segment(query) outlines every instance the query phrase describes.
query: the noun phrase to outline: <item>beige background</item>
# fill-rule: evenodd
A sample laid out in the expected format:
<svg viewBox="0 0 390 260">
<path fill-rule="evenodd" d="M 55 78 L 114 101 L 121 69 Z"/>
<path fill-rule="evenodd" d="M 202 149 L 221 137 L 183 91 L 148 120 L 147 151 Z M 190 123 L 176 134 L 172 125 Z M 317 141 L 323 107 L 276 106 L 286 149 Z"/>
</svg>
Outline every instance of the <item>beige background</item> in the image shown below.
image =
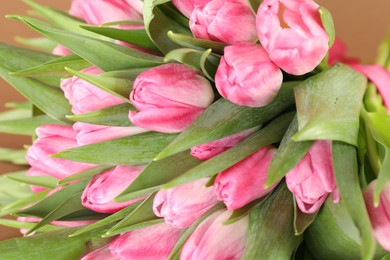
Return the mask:
<svg viewBox="0 0 390 260">
<path fill-rule="evenodd" d="M 377 45 L 385 34 L 390 24 L 390 0 L 373 0 L 369 1 L 365 0 L 322 0 L 317 2 L 326 7 L 332 12 L 336 26 L 337 35 L 346 41 L 349 46 L 351 55 L 361 57 L 364 62 L 372 62 L 376 53 Z M 0 0 L 0 42 L 14 43 L 12 38 L 17 35 L 25 37 L 37 36 L 36 34 L 17 21 L 5 19 L 3 15 L 10 14 L 25 14 L 28 7 L 19 0 Z M 3 103 L 10 101 L 19 101 L 24 100 L 20 95 L 4 82 L 0 78 L 0 111 L 4 110 Z M 0 134 L 0 147 L 20 148 L 24 144 L 29 144 L 30 140 L 26 137 L 5 135 Z M 68 9 L 71 0 L 58 0 L 54 1 L 46 0 L 37 0 L 37 2 L 61 9 Z M 12 237 L 19 234 L 17 231 L 0 227 L 0 240 Z M 3 173 L 17 170 L 22 168 L 8 165 L 0 162 L 0 174 Z"/>
</svg>

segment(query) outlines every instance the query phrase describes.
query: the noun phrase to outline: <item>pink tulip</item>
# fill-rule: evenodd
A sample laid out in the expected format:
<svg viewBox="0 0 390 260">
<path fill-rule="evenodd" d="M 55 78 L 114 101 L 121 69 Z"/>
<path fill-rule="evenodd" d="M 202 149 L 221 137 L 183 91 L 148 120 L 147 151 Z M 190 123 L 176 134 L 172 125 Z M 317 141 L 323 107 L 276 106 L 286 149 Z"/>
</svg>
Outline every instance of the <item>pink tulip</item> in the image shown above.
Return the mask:
<svg viewBox="0 0 390 260">
<path fill-rule="evenodd" d="M 237 144 L 256 131 L 259 127 L 255 127 L 226 137 L 218 140 L 213 141 L 209 143 L 199 145 L 191 148 L 191 155 L 199 160 L 207 160 L 233 147 Z"/>
<path fill-rule="evenodd" d="M 219 200 L 224 202 L 229 210 L 234 210 L 242 207 L 256 199 L 260 198 L 270 192 L 276 185 L 264 190 L 264 186 L 266 181 L 268 167 L 276 150 L 268 147 L 265 147 L 224 171 L 219 173 L 214 183 L 215 191 Z"/>
<path fill-rule="evenodd" d="M 190 18 L 190 28 L 194 36 L 201 39 L 210 40 L 231 44 L 242 42 L 256 42 L 257 38 L 255 26 L 256 22 L 256 18 L 248 4 L 245 0 L 212 0 L 203 6 L 199 5 L 195 7 Z"/>
<path fill-rule="evenodd" d="M 63 46 L 62 45 L 58 45 L 52 50 L 52 54 L 60 56 L 66 56 L 72 54 L 72 51 L 71 51 Z"/>
<path fill-rule="evenodd" d="M 89 24 L 98 25 L 111 22 L 130 20 L 135 20 L 139 21 L 143 19 L 142 16 L 143 2 L 139 0 L 99 0 L 99 4 L 94 0 L 74 0 L 71 7 L 69 13 L 74 16 L 84 20 Z"/>
<path fill-rule="evenodd" d="M 179 11 L 189 19 L 195 7 L 198 7 L 196 6 L 202 7 L 212 0 L 172 0 L 172 2 Z"/>
<path fill-rule="evenodd" d="M 360 63 L 360 60 L 357 58 L 352 58 L 347 56 L 348 49 L 346 44 L 340 39 L 336 38 L 332 46 L 329 50 L 328 63 L 329 65 L 333 65 L 339 62 L 347 64 L 353 64 Z"/>
<path fill-rule="evenodd" d="M 294 195 L 297 202 L 298 206 L 302 212 L 312 214 L 317 212 L 327 198 L 328 194 L 332 193 L 334 203 L 339 202 L 340 196 L 336 184 L 334 174 L 332 156 L 332 141 L 315 141 L 307 153 L 302 159 L 286 176 L 286 181 L 288 188 Z"/>
<path fill-rule="evenodd" d="M 214 94 L 210 84 L 205 78 L 198 75 L 198 71 L 181 64 L 165 64 L 148 70 L 138 75 L 134 83 L 133 89 L 130 95 L 130 100 L 135 107 L 139 110 L 139 112 L 129 111 L 129 120 L 135 125 L 143 128 L 166 133 L 174 133 L 182 131 L 194 121 L 214 100 Z"/>
<path fill-rule="evenodd" d="M 224 55 L 221 59 L 215 78 L 216 86 L 220 94 L 227 99 L 232 102 L 239 105 L 254 107 L 261 107 L 270 103 L 277 94 L 281 86 L 283 80 L 283 76 L 281 70 L 270 60 L 266 51 L 259 45 L 252 43 L 239 43 L 225 48 Z"/>
<path fill-rule="evenodd" d="M 210 216 L 199 225 L 185 243 L 182 249 L 180 259 L 193 260 L 205 259 L 210 260 L 219 260 L 224 259 L 235 260 L 239 260 L 243 254 L 245 248 L 247 233 L 249 218 L 246 216 L 238 221 L 228 225 L 223 224 L 230 216 L 232 212 L 230 211 L 217 211 Z"/>
<path fill-rule="evenodd" d="M 209 179 L 205 178 L 170 189 L 166 190 L 161 190 L 155 195 L 153 206 L 154 213 L 159 217 L 163 217 L 166 223 L 176 228 L 184 228 L 193 224 L 194 222 L 211 208 L 218 203 L 218 201 L 215 195 L 212 187 L 205 187 L 205 186 Z"/>
<path fill-rule="evenodd" d="M 271 60 L 282 69 L 291 74 L 300 75 L 310 72 L 320 63 L 327 53 L 329 38 L 321 22 L 319 11 L 319 7 L 313 0 L 263 0 L 258 10 L 256 23 L 257 31 L 261 44 L 268 52 Z M 284 7 L 283 16 L 283 22 L 280 19 L 279 12 Z"/>
<path fill-rule="evenodd" d="M 365 202 L 370 219 L 374 230 L 375 236 L 380 245 L 386 250 L 390 252 L 390 181 L 381 192 L 378 208 L 374 206 L 374 192 L 376 184 L 376 179 L 366 187 L 364 191 L 364 196 Z"/>
<path fill-rule="evenodd" d="M 55 154 L 67 149 L 78 147 L 78 144 L 76 140 L 76 134 L 70 126 L 54 125 L 43 125 L 38 127 L 36 131 L 38 138 L 28 150 L 26 157 L 27 162 L 35 169 L 31 171 L 45 173 L 58 179 L 62 179 L 76 173 L 96 167 L 96 165 L 71 161 L 63 159 L 49 157 L 51 154 Z"/>
<path fill-rule="evenodd" d="M 97 212 L 106 213 L 113 213 L 122 209 L 143 199 L 144 197 L 139 198 L 124 202 L 113 202 L 113 200 L 127 188 L 141 172 L 143 168 L 142 166 L 117 166 L 114 168 L 103 172 L 94 176 L 85 189 L 82 195 L 82 203 L 85 207 Z"/>
<path fill-rule="evenodd" d="M 175 245 L 179 239 L 182 233 L 181 229 L 176 229 L 164 223 L 159 224 L 128 232 L 120 235 L 112 241 L 109 245 L 90 253 L 82 258 L 82 260 L 99 259 L 103 260 L 120 259 L 141 259 L 166 260 Z"/>
</svg>

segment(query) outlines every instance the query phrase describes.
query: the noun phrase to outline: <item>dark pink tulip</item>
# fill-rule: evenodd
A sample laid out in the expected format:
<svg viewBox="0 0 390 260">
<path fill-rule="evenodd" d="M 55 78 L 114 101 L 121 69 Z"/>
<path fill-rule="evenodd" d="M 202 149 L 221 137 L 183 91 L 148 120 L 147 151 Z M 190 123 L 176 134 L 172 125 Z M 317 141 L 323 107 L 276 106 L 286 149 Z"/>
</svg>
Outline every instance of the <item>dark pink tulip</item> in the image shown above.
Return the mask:
<svg viewBox="0 0 390 260">
<path fill-rule="evenodd" d="M 78 144 L 76 140 L 76 133 L 71 126 L 53 125 L 43 125 L 38 127 L 36 131 L 38 138 L 28 150 L 27 152 L 26 159 L 33 169 L 33 174 L 39 172 L 43 174 L 47 174 L 56 178 L 62 179 L 76 173 L 96 167 L 96 165 L 71 161 L 63 159 L 49 157 L 50 155 L 55 154 L 67 149 L 78 147 Z"/>
<path fill-rule="evenodd" d="M 242 207 L 254 200 L 263 196 L 270 192 L 277 184 L 267 189 L 263 189 L 266 181 L 268 167 L 276 150 L 268 147 L 265 147 L 224 171 L 219 173 L 214 183 L 215 191 L 219 200 L 223 201 L 229 210 L 234 210 Z"/>
<path fill-rule="evenodd" d="M 370 219 L 374 230 L 375 236 L 380 245 L 386 250 L 390 252 L 390 181 L 381 192 L 378 208 L 374 206 L 374 192 L 376 184 L 376 179 L 366 187 L 364 191 L 364 196 L 365 202 Z"/>
<path fill-rule="evenodd" d="M 124 202 L 114 202 L 113 200 L 129 186 L 140 173 L 144 166 L 117 166 L 114 168 L 103 172 L 94 176 L 85 189 L 81 198 L 83 206 L 97 212 L 106 213 L 113 213 L 122 209 L 143 199 L 143 197 Z"/>
<path fill-rule="evenodd" d="M 159 217 L 163 217 L 166 223 L 176 228 L 184 228 L 192 225 L 195 221 L 212 207 L 218 203 L 217 198 L 212 187 L 206 187 L 206 185 L 208 178 L 195 181 L 167 190 L 161 190 L 155 195 L 153 206 L 154 213 Z"/>
<path fill-rule="evenodd" d="M 212 0 L 203 6 L 200 5 L 196 6 L 192 13 L 190 20 L 190 28 L 194 36 L 201 39 L 210 40 L 231 44 L 242 42 L 256 42 L 257 38 L 255 26 L 256 24 L 256 18 L 248 4 L 245 0 Z"/>
<path fill-rule="evenodd" d="M 340 197 L 336 184 L 334 174 L 332 156 L 332 141 L 315 141 L 307 153 L 302 159 L 286 176 L 286 182 L 289 189 L 294 195 L 299 208 L 303 212 L 311 214 L 317 212 L 324 202 L 329 194 L 332 192 L 333 200 L 336 204 L 339 201 Z"/>
<path fill-rule="evenodd" d="M 166 133 L 174 133 L 182 131 L 194 121 L 214 100 L 214 93 L 208 80 L 198 74 L 198 71 L 181 64 L 165 64 L 148 70 L 138 75 L 134 83 L 133 89 L 130 95 L 130 100 L 135 107 L 140 111 L 129 111 L 129 120 L 135 125 L 143 128 Z"/>
<path fill-rule="evenodd" d="M 327 53 L 329 38 L 321 22 L 319 11 L 319 7 L 313 0 L 264 0 L 261 4 L 258 11 L 256 23 L 257 31 L 261 44 L 267 51 L 272 61 L 286 72 L 296 75 L 301 75 L 310 72 L 320 63 Z M 283 16 L 283 21 L 280 20 L 279 12 L 284 7 Z"/>
<path fill-rule="evenodd" d="M 202 7 L 206 4 L 212 0 L 172 0 L 172 2 L 179 11 L 189 19 L 195 7 Z"/>
<path fill-rule="evenodd" d="M 217 211 L 210 216 L 199 225 L 184 244 L 181 252 L 180 259 L 193 260 L 205 259 L 210 260 L 220 260 L 224 259 L 235 260 L 239 260 L 243 254 L 245 248 L 247 233 L 249 218 L 246 216 L 238 221 L 228 225 L 223 224 L 230 216 L 232 212 L 230 211 Z"/>
<path fill-rule="evenodd" d="M 283 76 L 281 71 L 270 59 L 267 52 L 259 45 L 252 43 L 238 43 L 224 48 L 224 55 L 221 59 L 215 78 L 216 86 L 219 92 L 222 96 L 230 101 L 239 105 L 254 107 L 261 107 L 270 103 L 277 94 L 281 86 L 283 80 Z"/>
</svg>

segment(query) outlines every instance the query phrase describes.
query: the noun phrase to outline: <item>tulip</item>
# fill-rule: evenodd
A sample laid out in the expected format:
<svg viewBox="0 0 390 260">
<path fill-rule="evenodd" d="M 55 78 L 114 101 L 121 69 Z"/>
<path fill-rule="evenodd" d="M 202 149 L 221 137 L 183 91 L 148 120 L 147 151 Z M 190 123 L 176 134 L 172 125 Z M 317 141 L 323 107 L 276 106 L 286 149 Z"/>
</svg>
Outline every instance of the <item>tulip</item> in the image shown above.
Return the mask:
<svg viewBox="0 0 390 260">
<path fill-rule="evenodd" d="M 317 212 L 327 198 L 328 194 L 332 193 L 334 203 L 339 202 L 340 196 L 336 184 L 334 174 L 332 156 L 332 141 L 315 141 L 307 153 L 293 169 L 287 173 L 286 178 L 287 187 L 294 195 L 297 202 L 298 206 L 302 212 L 312 214 Z"/>
<path fill-rule="evenodd" d="M 179 11 L 189 19 L 193 11 L 196 6 L 202 7 L 212 0 L 172 0 L 172 2 Z"/>
<path fill-rule="evenodd" d="M 256 18 L 248 4 L 245 0 L 212 0 L 203 6 L 195 6 L 191 16 L 189 25 L 193 35 L 197 38 L 216 41 L 231 44 L 242 42 L 256 42 L 257 38 L 255 26 L 256 22 Z"/>
<path fill-rule="evenodd" d="M 210 260 L 218 260 L 222 259 L 239 260 L 243 254 L 245 247 L 248 227 L 249 217 L 247 216 L 231 224 L 227 225 L 222 224 L 230 217 L 232 211 L 217 211 L 207 218 L 198 226 L 185 243 L 182 249 L 180 259 L 193 260 L 205 259 Z"/>
<path fill-rule="evenodd" d="M 154 213 L 159 217 L 163 217 L 166 223 L 176 228 L 184 228 L 193 224 L 194 222 L 211 208 L 218 203 L 218 201 L 212 187 L 204 187 L 209 179 L 205 178 L 170 189 L 166 190 L 160 190 L 156 195 L 154 199 L 153 208 Z"/>
<path fill-rule="evenodd" d="M 181 64 L 165 64 L 148 70 L 138 75 L 134 83 L 133 89 L 130 95 L 130 100 L 135 107 L 139 110 L 139 112 L 129 111 L 129 120 L 135 125 L 143 128 L 166 133 L 174 133 L 182 131 L 196 119 L 214 100 L 214 94 L 211 85 L 205 78 L 198 75 L 196 70 Z"/>
<path fill-rule="evenodd" d="M 215 80 L 217 89 L 222 96 L 232 102 L 239 105 L 255 107 L 261 107 L 270 103 L 277 94 L 281 86 L 283 80 L 283 76 L 281 70 L 270 60 L 266 51 L 259 45 L 252 43 L 239 43 L 224 48 L 224 57 L 222 57 L 216 73 Z"/>
<path fill-rule="evenodd" d="M 313 0 L 298 0 L 294 1 L 288 0 L 263 0 L 258 10 L 256 23 L 257 31 L 261 44 L 269 54 L 271 60 L 286 72 L 295 75 L 301 75 L 310 72 L 320 63 L 327 53 L 329 38 L 321 22 L 319 11 L 319 7 Z M 279 17 L 280 5 L 284 6 L 283 17 L 285 27 L 281 22 Z"/>
<path fill-rule="evenodd" d="M 66 56 L 72 54 L 72 52 L 68 49 L 61 45 L 57 45 L 52 51 L 52 54 L 60 56 Z"/>
<path fill-rule="evenodd" d="M 81 198 L 83 206 L 97 212 L 106 213 L 113 213 L 122 209 L 143 199 L 143 197 L 124 202 L 113 202 L 113 200 L 127 188 L 141 172 L 144 166 L 117 166 L 114 168 L 103 172 L 94 176 L 85 189 Z"/>
<path fill-rule="evenodd" d="M 374 192 L 376 184 L 376 180 L 368 185 L 365 189 L 363 193 L 367 210 L 373 227 L 375 236 L 380 245 L 386 250 L 390 252 L 390 182 L 385 186 L 381 193 L 378 207 L 374 207 Z"/>
<path fill-rule="evenodd" d="M 28 150 L 26 156 L 26 160 L 32 167 L 35 173 L 39 171 L 43 174 L 47 174 L 56 178 L 61 179 L 80 172 L 96 167 L 96 165 L 71 161 L 63 159 L 50 157 L 49 155 L 58 153 L 64 150 L 78 147 L 78 144 L 76 140 L 76 133 L 70 126 L 54 125 L 43 125 L 38 127 L 36 131 L 38 138 Z M 35 174 L 30 172 L 30 174 Z"/>
<path fill-rule="evenodd" d="M 88 254 L 81 258 L 81 260 L 119 260 L 121 259 L 113 254 L 112 253 L 109 247 L 109 245 L 106 245 Z"/>
<path fill-rule="evenodd" d="M 214 183 L 215 191 L 219 200 L 224 202 L 226 206 L 229 210 L 234 210 L 242 207 L 254 200 L 263 196 L 270 192 L 276 185 L 266 189 L 264 187 L 266 180 L 268 167 L 276 150 L 268 147 L 264 147 L 253 154 L 224 171 L 219 173 Z"/>
<path fill-rule="evenodd" d="M 233 147 L 240 142 L 250 135 L 258 129 L 258 127 L 256 127 L 226 137 L 218 140 L 213 141 L 209 143 L 199 145 L 191 148 L 191 155 L 199 160 L 207 160 Z"/>
</svg>

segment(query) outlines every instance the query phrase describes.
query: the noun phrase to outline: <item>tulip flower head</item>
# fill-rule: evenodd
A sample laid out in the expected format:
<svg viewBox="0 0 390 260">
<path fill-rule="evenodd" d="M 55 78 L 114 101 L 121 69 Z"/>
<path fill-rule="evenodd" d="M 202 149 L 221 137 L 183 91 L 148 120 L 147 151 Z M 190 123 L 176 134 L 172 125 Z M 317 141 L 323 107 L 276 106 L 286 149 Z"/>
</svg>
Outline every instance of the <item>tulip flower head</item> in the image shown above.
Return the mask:
<svg viewBox="0 0 390 260">
<path fill-rule="evenodd" d="M 195 7 L 202 7 L 206 4 L 212 0 L 172 0 L 172 2 L 175 6 L 182 14 L 188 18 L 190 18 L 193 11 Z"/>
</svg>

